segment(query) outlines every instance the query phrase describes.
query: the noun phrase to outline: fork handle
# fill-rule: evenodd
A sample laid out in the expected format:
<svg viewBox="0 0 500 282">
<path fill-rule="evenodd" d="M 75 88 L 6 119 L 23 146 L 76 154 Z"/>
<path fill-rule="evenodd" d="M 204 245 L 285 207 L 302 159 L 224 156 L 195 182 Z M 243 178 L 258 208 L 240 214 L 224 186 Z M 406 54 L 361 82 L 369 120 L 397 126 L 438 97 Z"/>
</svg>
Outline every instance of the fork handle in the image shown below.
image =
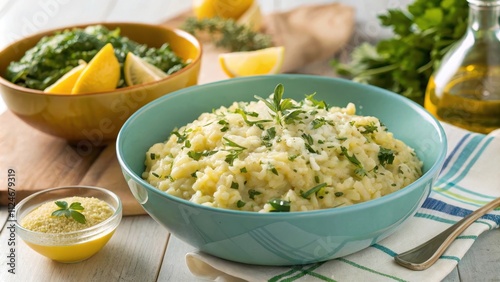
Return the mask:
<svg viewBox="0 0 500 282">
<path fill-rule="evenodd" d="M 424 243 L 412 249 L 397 255 L 394 259 L 400 265 L 412 270 L 425 270 L 435 263 L 438 259 L 455 239 L 459 235 L 476 220 L 491 210 L 500 205 L 500 197 L 488 203 L 457 222 L 442 232 Z"/>
</svg>

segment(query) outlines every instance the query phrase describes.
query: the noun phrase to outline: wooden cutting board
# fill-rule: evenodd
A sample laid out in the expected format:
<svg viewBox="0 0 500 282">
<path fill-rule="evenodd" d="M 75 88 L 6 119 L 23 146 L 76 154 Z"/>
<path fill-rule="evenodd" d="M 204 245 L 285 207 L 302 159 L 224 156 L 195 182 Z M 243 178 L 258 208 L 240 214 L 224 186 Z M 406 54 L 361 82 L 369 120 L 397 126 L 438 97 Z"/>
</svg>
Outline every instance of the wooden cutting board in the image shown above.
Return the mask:
<svg viewBox="0 0 500 282">
<path fill-rule="evenodd" d="M 123 202 L 124 215 L 132 215 L 145 214 L 145 212 L 133 197 L 122 175 L 116 156 L 114 144 L 103 147 L 81 148 L 69 145 L 63 140 L 43 133 L 29 126 L 9 111 L 0 114 L 0 205 L 4 206 L 9 204 L 7 182 L 8 169 L 12 169 L 15 173 L 15 203 L 19 202 L 30 194 L 49 188 L 72 185 L 85 185 L 102 187 L 117 193 Z M 218 50 L 210 44 L 203 44 L 202 66 L 199 77 L 199 84 L 211 82 L 227 78 L 218 65 L 217 56 L 222 50 Z M 166 26 L 177 27 L 191 14 L 187 12 L 164 23 Z"/>
</svg>

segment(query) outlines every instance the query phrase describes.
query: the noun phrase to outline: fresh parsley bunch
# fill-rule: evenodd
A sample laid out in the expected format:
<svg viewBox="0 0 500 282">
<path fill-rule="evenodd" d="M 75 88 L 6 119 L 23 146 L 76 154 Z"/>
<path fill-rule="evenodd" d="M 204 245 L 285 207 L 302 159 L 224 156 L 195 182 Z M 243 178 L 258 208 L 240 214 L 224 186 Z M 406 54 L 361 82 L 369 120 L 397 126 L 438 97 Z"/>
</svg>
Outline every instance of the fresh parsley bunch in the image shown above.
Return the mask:
<svg viewBox="0 0 500 282">
<path fill-rule="evenodd" d="M 342 64 L 336 61 L 332 63 L 338 74 L 350 77 L 355 81 L 375 85 L 392 91 L 422 103 L 428 81 L 431 75 L 438 66 L 443 56 L 450 48 L 465 32 L 467 26 L 468 10 L 467 0 L 416 0 L 404 10 L 398 9 L 391 9 L 378 17 L 382 25 L 393 29 L 394 37 L 379 41 L 375 46 L 365 42 L 352 51 L 351 60 L 348 64 Z"/>
</svg>

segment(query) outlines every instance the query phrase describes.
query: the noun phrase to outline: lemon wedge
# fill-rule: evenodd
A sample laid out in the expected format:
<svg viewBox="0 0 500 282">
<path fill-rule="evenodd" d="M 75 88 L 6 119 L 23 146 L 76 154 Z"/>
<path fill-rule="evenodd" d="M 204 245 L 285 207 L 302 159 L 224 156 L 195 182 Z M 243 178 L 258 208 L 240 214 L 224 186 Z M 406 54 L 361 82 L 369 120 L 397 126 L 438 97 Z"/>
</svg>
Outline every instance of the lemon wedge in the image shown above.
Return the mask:
<svg viewBox="0 0 500 282">
<path fill-rule="evenodd" d="M 120 65 L 114 53 L 113 46 L 109 43 L 102 47 L 99 51 L 86 66 L 78 78 L 71 92 L 73 94 L 77 94 L 99 92 L 107 91 L 115 89 L 120 79 Z"/>
<path fill-rule="evenodd" d="M 79 76 L 80 76 L 87 64 L 87 63 L 83 61 L 79 65 L 73 68 L 65 74 L 54 83 L 46 88 L 44 91 L 45 93 L 58 94 L 70 94 Z"/>
<path fill-rule="evenodd" d="M 254 51 L 225 53 L 219 55 L 219 62 L 224 72 L 230 77 L 235 77 L 256 75 L 275 74 L 280 72 L 283 63 L 284 55 L 284 46 L 279 46 L 277 47 L 272 47 Z"/>
<path fill-rule="evenodd" d="M 238 18 L 236 22 L 239 24 L 245 25 L 249 27 L 253 30 L 258 32 L 261 28 L 263 24 L 263 19 L 260 7 L 257 1 L 254 1 L 252 5 L 239 17 Z"/>
<path fill-rule="evenodd" d="M 218 16 L 223 18 L 227 18 L 238 19 L 252 4 L 255 0 L 193 0 L 193 10 L 195 14 L 198 19 L 206 18 L 210 18 Z"/>
<path fill-rule="evenodd" d="M 129 52 L 126 57 L 124 64 L 124 73 L 125 81 L 129 87 L 130 86 L 151 82 L 159 80 L 168 76 L 165 72 L 130 52 Z"/>
</svg>

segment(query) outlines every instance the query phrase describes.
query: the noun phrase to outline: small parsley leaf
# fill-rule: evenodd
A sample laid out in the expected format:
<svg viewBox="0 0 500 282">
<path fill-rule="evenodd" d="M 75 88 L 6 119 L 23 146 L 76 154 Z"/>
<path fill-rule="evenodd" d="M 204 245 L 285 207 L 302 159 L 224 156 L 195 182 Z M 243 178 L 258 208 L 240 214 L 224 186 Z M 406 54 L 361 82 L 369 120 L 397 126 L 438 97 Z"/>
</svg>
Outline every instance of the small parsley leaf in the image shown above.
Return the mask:
<svg viewBox="0 0 500 282">
<path fill-rule="evenodd" d="M 59 208 L 60 209 L 53 211 L 51 215 L 54 216 L 64 216 L 67 218 L 72 218 L 76 221 L 83 224 L 86 223 L 86 219 L 84 215 L 83 214 L 78 211 L 80 211 L 84 210 L 84 207 L 78 202 L 73 202 L 68 208 L 68 203 L 65 201 L 56 201 L 55 203 Z"/>
<path fill-rule="evenodd" d="M 279 199 L 273 199 L 268 202 L 273 208 L 274 209 L 269 211 L 271 212 L 289 212 L 290 210 L 290 201 L 283 200 Z"/>
<path fill-rule="evenodd" d="M 301 190 L 301 196 L 306 199 L 308 199 L 311 195 L 316 193 L 321 189 L 327 185 L 326 183 L 321 183 L 305 192 L 302 192 Z"/>
</svg>

